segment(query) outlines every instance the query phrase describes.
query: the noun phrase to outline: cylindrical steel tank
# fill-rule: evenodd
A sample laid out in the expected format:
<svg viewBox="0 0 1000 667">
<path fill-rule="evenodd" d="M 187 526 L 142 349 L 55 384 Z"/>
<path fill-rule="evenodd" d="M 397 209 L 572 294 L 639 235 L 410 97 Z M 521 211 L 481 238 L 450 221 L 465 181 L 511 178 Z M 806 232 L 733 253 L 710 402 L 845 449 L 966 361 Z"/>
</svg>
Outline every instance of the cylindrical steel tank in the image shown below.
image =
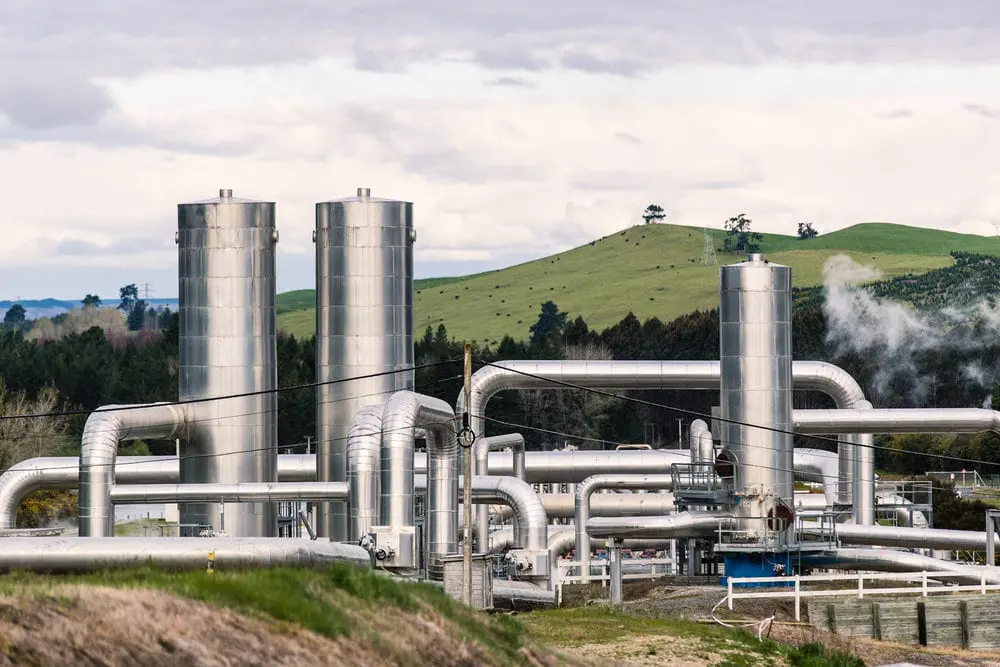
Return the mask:
<svg viewBox="0 0 1000 667">
<path fill-rule="evenodd" d="M 721 267 L 720 311 L 721 417 L 738 423 L 722 422 L 722 443 L 736 461 L 736 492 L 741 497 L 739 514 L 744 517 L 785 517 L 787 526 L 793 504 L 793 490 L 792 392 L 791 272 L 789 267 L 770 263 L 759 254 L 751 254 L 746 262 Z M 743 522 L 747 530 L 763 530 L 765 522 L 751 520 Z"/>
<path fill-rule="evenodd" d="M 221 190 L 218 198 L 178 205 L 179 287 L 179 396 L 181 401 L 235 396 L 191 404 L 194 413 L 188 438 L 181 443 L 179 477 L 180 484 L 266 482 L 277 482 L 277 403 L 275 246 L 278 240 L 274 203 L 233 198 L 231 190 Z M 269 537 L 277 535 L 276 513 L 274 503 L 246 503 L 227 505 L 223 511 L 218 503 L 186 503 L 180 505 L 180 523 L 209 525 L 234 537 Z"/>
<path fill-rule="evenodd" d="M 359 188 L 356 197 L 317 203 L 314 239 L 316 247 L 316 382 L 317 438 L 317 480 L 322 481 L 346 481 L 347 432 L 354 415 L 366 405 L 385 402 L 395 390 L 413 390 L 413 245 L 415 240 L 412 203 L 372 197 L 369 189 Z M 317 509 L 317 534 L 337 540 L 347 539 L 347 517 L 345 503 L 322 503 Z M 378 374 L 364 379 L 342 381 L 348 378 Z"/>
</svg>

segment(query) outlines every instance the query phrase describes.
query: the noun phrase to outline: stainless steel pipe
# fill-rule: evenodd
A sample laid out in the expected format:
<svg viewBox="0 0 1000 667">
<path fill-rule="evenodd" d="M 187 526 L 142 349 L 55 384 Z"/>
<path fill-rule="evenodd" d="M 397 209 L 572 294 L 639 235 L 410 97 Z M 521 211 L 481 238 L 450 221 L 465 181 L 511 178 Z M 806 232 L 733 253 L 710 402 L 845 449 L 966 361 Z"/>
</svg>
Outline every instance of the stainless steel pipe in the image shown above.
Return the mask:
<svg viewBox="0 0 1000 667">
<path fill-rule="evenodd" d="M 3 538 L 0 553 L 0 570 L 29 570 L 39 572 L 87 572 L 113 567 L 123 567 L 149 564 L 168 569 L 206 569 L 209 552 L 214 552 L 213 568 L 222 570 L 261 567 L 312 566 L 335 562 L 341 562 L 367 568 L 371 566 L 371 557 L 366 550 L 358 546 L 319 540 L 299 540 L 283 538 L 67 538 Z"/>
<path fill-rule="evenodd" d="M 441 569 L 440 557 L 456 552 L 458 538 L 458 505 L 459 449 L 454 410 L 446 403 L 438 399 L 408 391 L 400 391 L 393 394 L 385 406 L 382 423 L 381 472 L 381 518 L 388 525 L 397 528 L 414 526 L 414 428 L 421 427 L 426 430 L 428 473 L 426 537 L 428 553 L 428 568 L 434 579 Z"/>
<path fill-rule="evenodd" d="M 721 527 L 725 529 L 735 526 L 735 520 L 730 512 L 682 512 L 660 517 L 637 517 L 593 518 L 588 521 L 586 527 L 588 535 L 593 538 L 608 538 L 667 539 L 701 537 L 712 537 Z"/>
<path fill-rule="evenodd" d="M 576 544 L 577 558 L 580 563 L 580 573 L 584 582 L 589 581 L 590 571 L 590 542 L 587 527 L 590 516 L 590 504 L 592 494 L 601 489 L 657 489 L 672 488 L 673 478 L 669 475 L 596 475 L 587 478 L 578 485 L 575 495 L 575 514 Z"/>
<path fill-rule="evenodd" d="M 482 476 L 496 474 L 489 470 L 489 452 L 494 451 L 500 451 L 508 447 L 512 449 L 513 465 L 513 476 L 522 480 L 526 480 L 525 458 L 525 443 L 523 435 L 518 433 L 478 438 L 473 443 L 474 467 L 474 474 Z M 480 505 L 476 510 L 476 543 L 482 549 L 488 544 L 489 530 L 489 509 L 487 505 Z"/>
<path fill-rule="evenodd" d="M 139 504 L 192 502 L 207 503 L 247 503 L 310 500 L 346 500 L 348 496 L 348 484 L 344 482 L 298 482 L 258 483 L 248 482 L 233 484 L 143 484 L 116 486 L 112 489 L 111 499 L 114 504 Z"/>
<path fill-rule="evenodd" d="M 350 488 L 348 538 L 350 542 L 355 542 L 373 526 L 380 525 L 378 516 L 381 475 L 381 453 L 382 423 L 384 408 L 383 404 L 366 406 L 355 415 L 349 427 L 346 455 L 347 469 L 347 480 Z"/>
<path fill-rule="evenodd" d="M 718 391 L 720 384 L 720 362 L 716 361 L 506 361 L 485 367 L 473 374 L 471 399 L 469 407 L 472 429 L 479 438 L 486 433 L 486 407 L 490 399 L 499 391 L 521 389 L 567 389 L 569 385 L 608 390 L 649 389 L 681 389 Z M 839 409 L 857 408 L 866 399 L 860 385 L 846 371 L 832 364 L 816 361 L 792 361 L 792 380 L 794 389 L 819 391 L 831 397 Z M 857 483 L 853 471 L 855 458 L 852 443 L 864 436 L 845 435 L 839 439 L 840 465 L 840 503 L 849 504 L 852 499 L 846 493 Z M 863 458 L 865 480 L 874 480 L 874 459 Z M 589 474 L 629 472 L 644 472 L 636 470 L 594 470 Z M 456 414 L 464 411 L 464 393 L 459 393 Z M 871 513 L 871 508 L 861 505 L 860 512 L 865 516 Z M 491 469 L 491 474 L 509 474 L 508 470 Z M 529 482 L 539 481 L 531 478 L 531 465 L 529 460 L 528 467 Z M 863 492 L 863 503 L 872 496 Z"/>
<path fill-rule="evenodd" d="M 145 405 L 114 405 L 103 407 L 89 415 L 82 435 L 78 474 L 80 492 L 79 501 L 79 535 L 85 537 L 106 537 L 114 535 L 114 513 L 110 501 L 110 491 L 114 483 L 118 447 L 121 442 L 143 438 L 158 439 L 170 439 L 185 436 L 187 429 L 187 406 L 165 403 Z"/>
</svg>

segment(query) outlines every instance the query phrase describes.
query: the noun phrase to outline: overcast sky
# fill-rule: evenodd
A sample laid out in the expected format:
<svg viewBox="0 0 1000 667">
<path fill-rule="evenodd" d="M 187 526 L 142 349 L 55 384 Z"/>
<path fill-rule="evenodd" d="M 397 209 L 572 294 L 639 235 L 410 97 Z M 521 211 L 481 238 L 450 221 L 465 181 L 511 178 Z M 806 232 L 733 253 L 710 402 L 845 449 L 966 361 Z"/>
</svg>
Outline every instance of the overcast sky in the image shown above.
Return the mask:
<svg viewBox="0 0 1000 667">
<path fill-rule="evenodd" d="M 361 185 L 379 196 L 415 201 L 418 277 L 485 270 L 565 249 L 637 222 L 647 203 L 660 202 L 673 223 L 720 227 L 725 218 L 746 211 L 759 231 L 793 233 L 798 222 L 811 221 L 822 233 L 871 219 L 993 235 L 1000 210 L 1000 15 L 996 0 L 685 1 L 453 0 L 87 0 L 4 0 L 0 5 L 0 192 L 3 198 L 3 241 L 0 245 L 0 298 L 115 296 L 121 284 L 151 282 L 154 296 L 176 297 L 176 203 L 212 196 L 226 186 L 238 196 L 276 201 L 280 233 L 279 290 L 312 287 L 314 202 L 351 195 Z"/>
</svg>

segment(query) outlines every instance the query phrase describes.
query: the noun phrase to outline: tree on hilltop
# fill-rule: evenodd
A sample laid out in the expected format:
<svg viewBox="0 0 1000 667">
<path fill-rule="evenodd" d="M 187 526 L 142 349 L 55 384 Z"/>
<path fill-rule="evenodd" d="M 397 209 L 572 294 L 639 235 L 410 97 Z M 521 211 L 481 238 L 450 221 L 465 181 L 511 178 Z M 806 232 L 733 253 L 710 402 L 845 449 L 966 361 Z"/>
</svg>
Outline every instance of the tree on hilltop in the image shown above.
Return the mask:
<svg viewBox="0 0 1000 667">
<path fill-rule="evenodd" d="M 814 228 L 811 223 L 806 222 L 804 223 L 799 222 L 797 233 L 799 239 L 804 240 L 814 238 L 820 234 Z"/>
<path fill-rule="evenodd" d="M 751 253 L 758 252 L 760 248 L 759 242 L 763 239 L 763 235 L 751 230 L 752 219 L 746 214 L 742 213 L 729 219 L 724 223 L 727 235 L 724 243 L 725 251 L 735 253 Z"/>
<path fill-rule="evenodd" d="M 663 220 L 665 217 L 664 209 L 660 206 L 656 204 L 650 204 L 645 210 L 642 216 L 646 224 L 650 224 L 657 223 Z"/>
</svg>

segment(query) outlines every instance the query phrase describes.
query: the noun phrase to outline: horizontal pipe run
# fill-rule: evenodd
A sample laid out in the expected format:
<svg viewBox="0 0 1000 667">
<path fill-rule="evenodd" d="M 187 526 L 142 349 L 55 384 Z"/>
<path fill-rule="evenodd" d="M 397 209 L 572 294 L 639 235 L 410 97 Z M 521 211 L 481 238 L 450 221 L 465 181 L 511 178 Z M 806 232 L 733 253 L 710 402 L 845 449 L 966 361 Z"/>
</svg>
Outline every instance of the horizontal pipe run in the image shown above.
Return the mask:
<svg viewBox="0 0 1000 667">
<path fill-rule="evenodd" d="M 902 409 L 800 410 L 793 411 L 793 431 L 804 434 L 837 434 L 863 431 L 867 433 L 970 433 L 986 431 L 1000 432 L 1000 413 L 987 409 L 965 408 L 906 408 Z"/>
<path fill-rule="evenodd" d="M 127 538 L 49 538 L 41 537 L 16 538 L 3 538 L 0 553 L 0 570 L 28 570 L 38 572 L 89 572 L 107 568 L 151 565 L 167 569 L 199 570 L 207 568 L 210 552 L 214 553 L 213 569 L 240 569 L 262 567 L 314 566 L 339 562 L 367 568 L 371 566 L 371 555 L 362 547 L 327 541 L 299 540 L 284 538 Z"/>
<path fill-rule="evenodd" d="M 882 549 L 839 548 L 817 554 L 802 553 L 801 562 L 806 565 L 828 569 L 886 572 L 906 572 L 949 573 L 961 576 L 948 577 L 945 581 L 952 582 L 959 581 L 966 584 L 979 584 L 985 579 L 986 584 L 1000 584 L 1000 568 L 971 566 L 913 553 Z"/>
<path fill-rule="evenodd" d="M 556 592 L 528 582 L 505 580 L 494 580 L 492 592 L 495 599 L 511 602 L 526 602 L 538 604 L 554 605 L 556 601 Z"/>
<path fill-rule="evenodd" d="M 987 535 L 985 531 L 975 531 L 883 526 L 879 525 L 869 526 L 849 524 L 837 524 L 836 534 L 839 541 L 845 544 L 879 546 L 902 548 L 986 551 Z M 822 529 L 818 526 L 809 526 L 808 522 L 803 522 L 803 531 L 807 534 L 822 535 Z M 996 546 L 1000 548 L 1000 534 L 993 539 Z"/>
<path fill-rule="evenodd" d="M 346 500 L 348 496 L 348 484 L 344 482 L 280 482 L 276 483 L 249 483 L 227 484 L 222 483 L 186 484 L 116 485 L 111 492 L 112 502 L 118 504 L 142 504 L 188 502 L 214 502 L 237 503 L 268 502 L 308 500 Z"/>
<path fill-rule="evenodd" d="M 606 493 L 596 494 L 591 497 L 591 516 L 651 516 L 672 513 L 676 508 L 673 494 L 668 492 L 659 492 L 655 493 Z M 544 494 L 538 494 L 548 519 L 572 519 L 575 514 L 575 493 Z M 507 506 L 494 506 L 489 509 L 494 520 L 506 520 L 512 516 L 512 511 Z"/>
<path fill-rule="evenodd" d="M 667 539 L 701 537 L 710 537 L 716 533 L 721 525 L 723 529 L 731 528 L 735 523 L 731 512 L 713 511 L 711 512 L 682 512 L 660 517 L 636 517 L 594 518 L 587 521 L 587 532 L 591 538 L 605 539 L 614 537 L 624 539 L 632 538 L 641 539 Z"/>
<path fill-rule="evenodd" d="M 40 457 L 19 462 L 0 475 L 0 529 L 11 529 L 15 527 L 17 510 L 25 497 L 35 491 L 45 489 L 73 489 L 79 485 L 80 458 L 74 457 Z M 127 456 L 116 458 L 114 484 L 166 484 L 177 483 L 179 479 L 179 459 L 175 456 Z M 295 482 L 314 481 L 316 477 L 315 456 L 309 455 L 285 454 L 278 457 L 278 482 Z"/>
</svg>

